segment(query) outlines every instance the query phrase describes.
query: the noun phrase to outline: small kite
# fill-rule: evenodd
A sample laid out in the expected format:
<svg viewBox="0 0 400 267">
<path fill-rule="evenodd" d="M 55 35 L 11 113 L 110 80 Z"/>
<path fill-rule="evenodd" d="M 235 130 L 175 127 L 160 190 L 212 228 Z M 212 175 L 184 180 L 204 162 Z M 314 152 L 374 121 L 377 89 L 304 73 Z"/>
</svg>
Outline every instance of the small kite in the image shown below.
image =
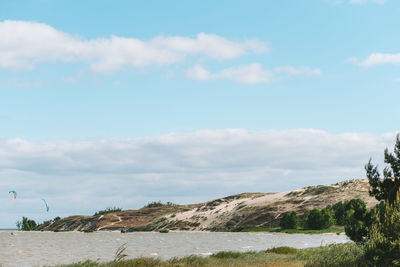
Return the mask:
<svg viewBox="0 0 400 267">
<path fill-rule="evenodd" d="M 14 199 L 18 198 L 17 197 L 17 192 L 12 190 L 8 192 L 10 193 L 8 194 L 13 194 Z"/>
<path fill-rule="evenodd" d="M 45 199 L 43 197 L 42 199 L 43 201 L 46 206 L 46 211 L 49 212 L 49 207 Z"/>
</svg>

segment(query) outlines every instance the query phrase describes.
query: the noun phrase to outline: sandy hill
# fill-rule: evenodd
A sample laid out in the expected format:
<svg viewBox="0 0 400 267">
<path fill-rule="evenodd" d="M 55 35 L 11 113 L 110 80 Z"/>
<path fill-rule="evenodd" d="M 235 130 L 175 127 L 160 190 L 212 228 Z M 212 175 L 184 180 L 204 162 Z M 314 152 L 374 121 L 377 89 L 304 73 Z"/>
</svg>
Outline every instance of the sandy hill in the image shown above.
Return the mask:
<svg viewBox="0 0 400 267">
<path fill-rule="evenodd" d="M 366 202 L 369 209 L 379 203 L 368 194 L 369 185 L 367 180 L 358 179 L 340 182 L 329 186 L 322 185 L 305 187 L 294 191 L 275 193 L 245 193 L 217 199 L 204 203 L 190 205 L 164 206 L 134 210 L 128 210 L 108 213 L 103 215 L 91 216 L 71 216 L 55 221 L 44 222 L 36 230 L 53 230 L 65 231 L 72 230 L 85 231 L 108 230 L 143 231 L 148 231 L 165 229 L 174 230 L 227 230 L 243 226 L 255 226 L 259 227 L 272 225 L 278 222 L 284 212 L 295 211 L 300 215 L 306 211 L 316 208 L 321 209 L 341 201 L 359 198 Z"/>
</svg>

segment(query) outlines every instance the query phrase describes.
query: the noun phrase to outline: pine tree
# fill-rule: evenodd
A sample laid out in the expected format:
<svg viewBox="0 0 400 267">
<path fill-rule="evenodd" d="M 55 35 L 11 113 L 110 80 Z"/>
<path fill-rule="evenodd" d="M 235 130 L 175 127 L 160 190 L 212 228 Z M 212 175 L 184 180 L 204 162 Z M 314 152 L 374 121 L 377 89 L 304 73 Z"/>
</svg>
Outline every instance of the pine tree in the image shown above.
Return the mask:
<svg viewBox="0 0 400 267">
<path fill-rule="evenodd" d="M 388 201 L 391 205 L 395 202 L 397 194 L 400 188 L 400 135 L 397 135 L 396 139 L 396 143 L 394 147 L 394 153 L 390 153 L 386 147 L 384 154 L 384 162 L 388 164 L 383 171 L 383 179 L 381 179 L 381 175 L 378 170 L 377 166 L 372 165 L 371 158 L 365 166 L 366 173 L 371 187 L 369 191 L 370 195 L 375 197 L 377 200 L 381 200 Z"/>
</svg>

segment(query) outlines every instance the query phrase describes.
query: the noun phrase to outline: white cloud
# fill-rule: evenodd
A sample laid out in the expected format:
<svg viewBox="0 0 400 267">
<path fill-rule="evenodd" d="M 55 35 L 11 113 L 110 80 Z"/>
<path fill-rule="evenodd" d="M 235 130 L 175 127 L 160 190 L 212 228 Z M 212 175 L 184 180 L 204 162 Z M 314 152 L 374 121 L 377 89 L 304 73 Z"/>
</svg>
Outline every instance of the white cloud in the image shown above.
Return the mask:
<svg viewBox="0 0 400 267">
<path fill-rule="evenodd" d="M 191 79 L 204 81 L 211 80 L 216 78 L 216 75 L 213 75 L 201 65 L 199 64 L 198 64 L 193 67 L 187 70 L 186 75 L 187 78 Z"/>
<path fill-rule="evenodd" d="M 262 68 L 261 64 L 255 63 L 251 64 L 238 67 L 234 67 L 222 70 L 219 76 L 222 78 L 231 80 L 235 82 L 246 84 L 253 84 L 266 83 L 271 81 L 273 75 L 271 71 L 266 69 Z"/>
<path fill-rule="evenodd" d="M 331 134 L 323 131 L 308 129 L 301 129 L 281 131 L 250 131 L 242 129 L 227 129 L 225 130 L 206 130 L 185 134 L 178 133 L 146 138 L 78 141 L 59 141 L 31 142 L 19 139 L 10 139 L 0 140 L 0 191 L 16 190 L 20 197 L 18 201 L 13 201 L 5 194 L 0 195 L 2 210 L 8 216 L 0 216 L 0 227 L 12 226 L 20 216 L 29 213 L 36 219 L 47 219 L 60 215 L 89 213 L 108 206 L 121 206 L 125 208 L 137 208 L 150 201 L 157 200 L 191 203 L 235 193 L 260 191 L 265 192 L 289 190 L 308 185 L 333 183 L 344 179 L 365 177 L 363 167 L 371 156 L 375 163 L 382 162 L 383 148 L 392 146 L 395 138 L 394 134 L 377 135 L 357 133 Z M 45 196 L 51 206 L 50 214 L 43 213 L 43 207 L 40 198 Z"/>
<path fill-rule="evenodd" d="M 191 79 L 205 81 L 219 79 L 224 79 L 233 81 L 238 83 L 247 84 L 254 84 L 267 83 L 273 81 L 278 75 L 283 74 L 289 76 L 309 76 L 320 75 L 323 73 L 318 69 L 312 69 L 305 67 L 296 68 L 291 66 L 286 66 L 278 67 L 274 69 L 267 69 L 263 68 L 261 64 L 257 63 L 251 63 L 253 64 L 244 65 L 236 67 L 233 67 L 221 70 L 220 72 L 215 74 L 211 73 L 201 65 L 196 65 L 192 68 L 188 69 L 186 73 L 186 78 Z"/>
<path fill-rule="evenodd" d="M 198 56 L 205 58 L 221 60 L 237 58 L 247 53 L 264 53 L 268 51 L 268 47 L 265 43 L 254 40 L 247 40 L 243 42 L 235 42 L 214 34 L 199 33 L 195 38 L 176 36 L 158 36 L 149 40 L 113 36 L 109 38 L 103 38 L 88 40 L 55 29 L 47 24 L 32 22 L 7 20 L 0 23 L 0 68 L 29 69 L 34 68 L 36 64 L 43 62 L 83 62 L 89 64 L 93 71 L 107 73 L 116 71 L 128 66 L 140 67 L 166 65 L 184 61 L 189 56 Z"/>
<path fill-rule="evenodd" d="M 367 58 L 360 62 L 361 61 L 356 60 L 356 58 L 352 58 L 354 63 L 358 63 L 358 65 L 365 67 L 370 67 L 375 65 L 390 64 L 400 64 L 400 52 L 399 54 L 381 53 L 374 53 L 370 55 Z"/>
<path fill-rule="evenodd" d="M 196 65 L 192 68 L 189 69 L 186 73 L 186 78 L 191 79 L 205 81 L 217 79 L 225 79 L 244 84 L 251 84 L 266 83 L 271 81 L 272 77 L 272 71 L 262 68 L 261 64 L 255 63 L 250 64 L 237 67 L 233 67 L 221 70 L 218 74 L 212 74 L 201 65 Z"/>
</svg>

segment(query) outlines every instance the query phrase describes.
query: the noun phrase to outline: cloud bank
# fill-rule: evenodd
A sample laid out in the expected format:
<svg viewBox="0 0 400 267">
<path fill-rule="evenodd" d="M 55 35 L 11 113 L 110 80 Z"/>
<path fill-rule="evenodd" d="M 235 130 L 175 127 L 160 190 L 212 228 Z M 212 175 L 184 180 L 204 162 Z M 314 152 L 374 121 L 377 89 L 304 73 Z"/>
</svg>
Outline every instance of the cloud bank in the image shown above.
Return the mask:
<svg viewBox="0 0 400 267">
<path fill-rule="evenodd" d="M 228 80 L 239 83 L 252 85 L 253 84 L 268 83 L 279 78 L 279 75 L 292 76 L 313 76 L 322 74 L 321 70 L 317 69 L 312 69 L 305 67 L 296 68 L 291 66 L 287 66 L 277 67 L 273 69 L 267 69 L 263 68 L 261 64 L 257 63 L 251 63 L 253 64 L 244 65 L 237 67 L 233 67 L 221 70 L 219 73 L 212 73 L 205 69 L 202 65 L 198 64 L 191 68 L 187 70 L 186 74 L 186 78 L 190 79 L 203 81 L 216 80 Z"/>
<path fill-rule="evenodd" d="M 268 51 L 268 44 L 255 40 L 248 40 L 241 42 L 235 42 L 214 34 L 199 33 L 195 38 L 180 36 L 157 36 L 152 39 L 148 40 L 115 36 L 89 40 L 60 31 L 46 24 L 34 22 L 6 20 L 0 23 L 0 68 L 25 69 L 33 69 L 38 63 L 49 62 L 82 62 L 88 64 L 94 72 L 111 73 L 126 67 L 142 67 L 166 65 L 184 61 L 189 56 L 197 56 L 203 59 L 225 60 L 237 58 L 248 53 L 264 53 Z"/>
<path fill-rule="evenodd" d="M 357 64 L 360 66 L 367 67 L 371 67 L 376 65 L 391 64 L 400 64 L 400 53 L 398 54 L 384 53 L 372 53 L 372 54 L 365 58 L 364 60 L 360 61 L 356 58 L 354 57 L 349 59 L 349 61 Z"/>
<path fill-rule="evenodd" d="M 186 134 L 178 133 L 152 137 L 133 139 L 110 139 L 104 140 L 31 142 L 19 139 L 0 140 L 0 188 L 2 193 L 0 199 L 3 206 L 0 218 L 0 227 L 11 227 L 22 215 L 41 220 L 73 214 L 90 214 L 99 209 L 115 205 L 125 209 L 138 208 L 150 201 L 158 200 L 188 203 L 202 201 L 235 193 L 260 191 L 269 192 L 289 190 L 308 185 L 327 184 L 346 179 L 364 177 L 363 166 L 371 156 L 377 164 L 381 162 L 384 147 L 392 147 L 396 134 L 375 135 L 364 133 L 331 134 L 323 131 L 308 129 L 301 129 L 281 131 L 251 131 L 243 129 L 226 129 L 224 130 L 205 130 Z M 44 212 L 41 197 L 45 197 L 51 206 L 50 214 Z M 16 190 L 20 196 L 17 200 L 12 199 L 6 194 L 10 190 Z"/>
</svg>

